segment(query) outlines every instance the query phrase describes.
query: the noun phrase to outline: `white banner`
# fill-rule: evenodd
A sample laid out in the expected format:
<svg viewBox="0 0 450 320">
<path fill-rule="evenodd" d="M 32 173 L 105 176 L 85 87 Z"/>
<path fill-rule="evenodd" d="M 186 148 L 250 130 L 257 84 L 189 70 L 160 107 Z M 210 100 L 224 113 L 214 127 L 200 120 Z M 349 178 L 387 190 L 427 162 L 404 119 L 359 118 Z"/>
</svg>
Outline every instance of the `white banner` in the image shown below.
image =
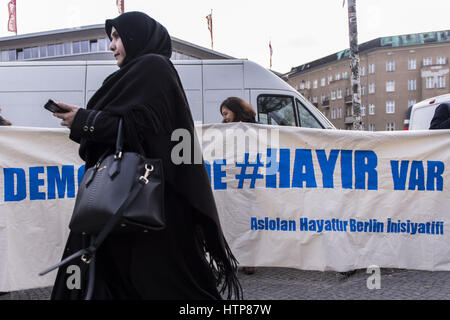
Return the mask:
<svg viewBox="0 0 450 320">
<path fill-rule="evenodd" d="M 203 152 L 225 235 L 234 253 L 242 266 L 268 266 L 289 267 L 307 270 L 327 270 L 344 271 L 371 266 L 428 270 L 450 270 L 450 194 L 449 190 L 450 130 L 377 132 L 361 132 L 280 127 L 235 123 L 197 126 L 198 135 L 202 138 Z M 60 260 L 68 233 L 68 226 L 79 181 L 84 171 L 83 162 L 78 156 L 78 146 L 69 140 L 67 129 L 0 128 L 0 291 L 11 291 L 52 285 L 56 272 L 40 278 L 37 273 Z M 184 145 L 180 133 L 177 151 Z"/>
</svg>

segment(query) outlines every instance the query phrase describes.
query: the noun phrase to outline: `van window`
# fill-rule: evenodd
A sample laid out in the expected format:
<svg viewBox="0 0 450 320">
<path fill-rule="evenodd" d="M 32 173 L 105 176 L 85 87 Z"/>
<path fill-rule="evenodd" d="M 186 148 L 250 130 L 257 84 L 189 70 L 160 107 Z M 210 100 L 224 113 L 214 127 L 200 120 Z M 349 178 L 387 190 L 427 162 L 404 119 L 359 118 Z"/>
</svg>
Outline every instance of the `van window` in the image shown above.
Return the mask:
<svg viewBox="0 0 450 320">
<path fill-rule="evenodd" d="M 323 129 L 324 128 L 309 110 L 297 99 L 296 98 L 297 110 L 299 115 L 300 121 L 300 126 L 302 127 Z"/>
<path fill-rule="evenodd" d="M 278 96 L 260 95 L 257 100 L 258 110 L 259 122 L 263 124 L 268 124 L 286 126 L 296 126 L 295 114 L 294 105 L 294 101 L 292 97 L 288 96 Z"/>
</svg>

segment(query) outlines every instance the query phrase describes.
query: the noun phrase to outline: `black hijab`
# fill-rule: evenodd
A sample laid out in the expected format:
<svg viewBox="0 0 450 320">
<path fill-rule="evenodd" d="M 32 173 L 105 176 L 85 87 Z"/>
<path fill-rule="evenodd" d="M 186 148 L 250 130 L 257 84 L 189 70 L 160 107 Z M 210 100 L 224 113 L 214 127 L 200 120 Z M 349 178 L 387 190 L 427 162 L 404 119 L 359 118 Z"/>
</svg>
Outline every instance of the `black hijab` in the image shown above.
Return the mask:
<svg viewBox="0 0 450 320">
<path fill-rule="evenodd" d="M 201 150 L 194 134 L 195 128 L 188 104 L 178 73 L 169 59 L 171 55 L 171 39 L 166 29 L 158 22 L 141 12 L 128 12 L 105 22 L 106 33 L 110 36 L 113 25 L 120 36 L 126 52 L 126 57 L 119 70 L 109 76 L 88 103 L 87 109 L 102 110 L 123 118 L 126 140 L 124 148 L 129 151 L 142 152 L 149 158 L 159 158 L 163 160 L 165 180 L 171 185 L 177 194 L 188 202 L 193 209 L 196 221 L 200 227 L 198 231 L 199 239 L 210 256 L 210 265 L 222 287 L 221 292 L 228 291 L 228 297 L 242 298 L 242 290 L 236 276 L 237 263 L 223 235 L 211 187 L 204 163 L 175 165 L 171 159 L 172 149 L 179 141 L 171 141 L 171 135 L 175 129 L 184 129 L 189 131 L 194 149 Z M 85 148 L 100 154 L 101 150 L 85 141 L 80 144 L 80 155 Z M 194 151 L 191 158 L 194 160 Z"/>
</svg>

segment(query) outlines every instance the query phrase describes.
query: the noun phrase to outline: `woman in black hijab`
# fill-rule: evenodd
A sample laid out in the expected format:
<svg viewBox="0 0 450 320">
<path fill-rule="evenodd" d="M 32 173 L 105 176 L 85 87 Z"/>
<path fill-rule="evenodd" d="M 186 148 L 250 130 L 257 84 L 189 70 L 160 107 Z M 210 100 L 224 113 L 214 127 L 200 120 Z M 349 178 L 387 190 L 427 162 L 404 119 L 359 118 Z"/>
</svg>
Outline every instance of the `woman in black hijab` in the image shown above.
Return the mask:
<svg viewBox="0 0 450 320">
<path fill-rule="evenodd" d="M 128 12 L 106 22 L 105 29 L 111 40 L 111 47 L 120 69 L 106 78 L 102 86 L 89 101 L 86 109 L 59 103 L 68 113 L 54 115 L 63 120 L 61 124 L 70 128 L 70 138 L 80 144 L 79 154 L 86 163 L 86 169 L 94 165 L 105 150 L 114 146 L 117 133 L 119 118 L 123 118 L 125 133 L 124 151 L 143 153 L 147 158 L 159 158 L 163 160 L 165 181 L 165 204 L 166 228 L 161 231 L 153 231 L 122 236 L 110 234 L 96 254 L 95 285 L 93 299 L 221 299 L 223 294 L 228 298 L 242 298 L 242 290 L 236 276 L 237 264 L 223 236 L 208 176 L 203 163 L 175 165 L 171 160 L 171 151 L 176 142 L 170 140 L 174 129 L 185 129 L 190 132 L 193 144 L 199 147 L 194 134 L 194 125 L 186 97 L 177 73 L 171 62 L 171 39 L 166 29 L 158 22 L 141 12 Z M 88 278 L 87 267 L 83 262 L 77 261 L 83 273 L 81 290 L 69 290 L 66 285 L 67 278 L 66 267 L 60 267 L 52 294 L 52 299 L 83 299 Z M 88 236 L 71 232 L 62 258 L 88 246 Z"/>
</svg>

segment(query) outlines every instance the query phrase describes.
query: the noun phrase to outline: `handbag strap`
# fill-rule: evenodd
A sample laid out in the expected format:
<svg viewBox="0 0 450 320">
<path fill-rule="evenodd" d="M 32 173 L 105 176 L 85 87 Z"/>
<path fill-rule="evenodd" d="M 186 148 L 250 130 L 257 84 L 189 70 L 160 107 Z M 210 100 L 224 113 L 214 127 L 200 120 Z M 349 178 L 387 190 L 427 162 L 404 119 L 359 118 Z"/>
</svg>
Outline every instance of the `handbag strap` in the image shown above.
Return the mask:
<svg viewBox="0 0 450 320">
<path fill-rule="evenodd" d="M 116 156 L 120 155 L 123 150 L 124 132 L 123 118 L 120 118 L 119 120 L 117 136 L 116 141 Z M 139 140 L 137 143 L 137 145 L 139 149 L 137 152 L 142 155 L 145 155 L 145 152 Z"/>
</svg>

